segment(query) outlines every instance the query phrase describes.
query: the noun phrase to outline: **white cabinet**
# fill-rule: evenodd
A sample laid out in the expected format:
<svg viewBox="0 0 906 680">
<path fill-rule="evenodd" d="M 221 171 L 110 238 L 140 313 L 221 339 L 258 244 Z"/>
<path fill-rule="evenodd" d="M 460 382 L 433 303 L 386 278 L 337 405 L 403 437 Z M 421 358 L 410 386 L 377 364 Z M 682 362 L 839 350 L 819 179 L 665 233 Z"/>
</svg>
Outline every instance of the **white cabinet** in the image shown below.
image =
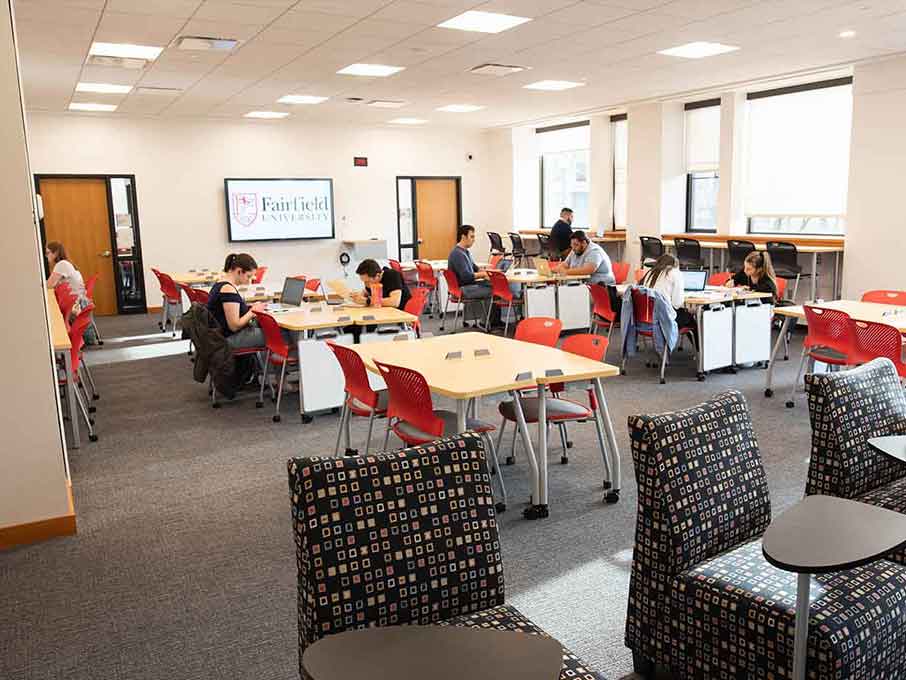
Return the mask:
<svg viewBox="0 0 906 680">
<path fill-rule="evenodd" d="M 737 305 L 735 312 L 734 345 L 734 363 L 743 364 L 769 360 L 771 350 L 770 343 L 771 337 L 770 328 L 772 312 L 772 306 L 757 300 L 751 300 Z"/>
<path fill-rule="evenodd" d="M 591 306 L 589 290 L 585 282 L 578 282 L 574 284 L 562 284 L 556 287 L 557 293 L 557 306 L 558 318 L 562 321 L 564 331 L 570 330 L 583 329 L 587 330 L 590 326 L 591 320 Z"/>
</svg>

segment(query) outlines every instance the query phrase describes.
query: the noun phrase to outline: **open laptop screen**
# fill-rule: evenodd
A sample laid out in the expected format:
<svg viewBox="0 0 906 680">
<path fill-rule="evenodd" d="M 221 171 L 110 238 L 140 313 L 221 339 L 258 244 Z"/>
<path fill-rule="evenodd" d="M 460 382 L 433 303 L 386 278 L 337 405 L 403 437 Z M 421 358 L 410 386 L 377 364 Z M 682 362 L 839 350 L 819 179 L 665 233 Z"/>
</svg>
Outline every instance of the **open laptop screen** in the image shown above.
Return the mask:
<svg viewBox="0 0 906 680">
<path fill-rule="evenodd" d="M 303 299 L 306 281 L 290 277 L 286 277 L 281 295 L 281 303 L 285 305 L 300 306 Z"/>
<path fill-rule="evenodd" d="M 691 270 L 689 271 L 682 271 L 684 286 L 684 291 L 704 291 L 707 278 L 707 271 L 701 271 Z"/>
</svg>

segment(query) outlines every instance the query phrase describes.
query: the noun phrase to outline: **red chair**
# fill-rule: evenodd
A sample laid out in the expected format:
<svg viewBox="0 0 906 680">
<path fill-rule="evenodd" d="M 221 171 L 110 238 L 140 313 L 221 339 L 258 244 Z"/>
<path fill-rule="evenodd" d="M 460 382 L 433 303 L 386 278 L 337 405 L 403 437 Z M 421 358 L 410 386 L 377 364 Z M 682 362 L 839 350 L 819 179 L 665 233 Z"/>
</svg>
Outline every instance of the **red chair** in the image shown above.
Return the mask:
<svg viewBox="0 0 906 680">
<path fill-rule="evenodd" d="M 100 274 L 96 273 L 91 276 L 85 281 L 86 295 L 89 301 L 94 305 L 94 290 Z M 104 344 L 102 339 L 93 314 L 92 312 L 90 325 L 94 331 L 98 345 L 102 345 Z"/>
<path fill-rule="evenodd" d="M 488 307 L 486 318 L 485 328 L 490 329 L 490 321 L 492 306 L 500 307 L 502 315 L 503 308 L 507 310 L 504 332 L 505 337 L 508 331 L 509 320 L 513 310 L 514 305 L 519 306 L 523 304 L 522 298 L 516 297 L 510 289 L 508 279 L 504 273 L 495 271 L 488 271 L 489 278 L 491 285 L 492 294 L 491 303 Z"/>
<path fill-rule="evenodd" d="M 654 299 L 636 288 L 632 288 L 633 315 L 637 335 L 650 338 L 653 351 L 656 347 L 654 340 L 655 327 L 654 310 Z M 660 361 L 660 384 L 665 384 L 665 369 L 670 350 L 666 345 L 659 357 Z M 694 346 L 696 346 L 694 329 L 690 327 L 679 327 L 678 332 L 680 340 L 685 336 L 691 337 Z M 625 352 L 622 359 L 621 374 L 626 375 L 626 364 L 628 356 Z M 647 329 L 640 327 L 644 325 L 649 327 Z"/>
<path fill-rule="evenodd" d="M 352 415 L 368 417 L 369 423 L 364 456 L 369 454 L 375 417 L 385 417 L 387 412 L 388 394 L 386 389 L 375 391 L 370 384 L 365 365 L 359 354 L 348 347 L 327 340 L 328 345 L 336 357 L 344 374 L 346 395 L 341 413 L 335 451 L 335 457 L 339 455 L 341 441 L 345 433 L 345 455 L 357 455 L 359 450 L 351 448 L 350 423 Z"/>
<path fill-rule="evenodd" d="M 181 291 L 185 294 L 190 303 L 196 303 L 206 307 L 207 305 L 209 297 L 209 293 L 201 289 L 192 287 L 184 283 L 178 282 L 177 285 Z M 193 351 L 193 344 L 190 337 L 189 342 L 188 356 L 192 357 Z"/>
<path fill-rule="evenodd" d="M 162 331 L 166 331 L 166 326 L 172 323 L 173 333 L 173 337 L 176 337 L 176 326 L 180 319 L 182 312 L 182 303 L 180 291 L 173 279 L 167 274 L 156 270 L 152 270 L 158 278 L 163 299 L 163 306 L 162 321 L 159 325 Z"/>
<path fill-rule="evenodd" d="M 275 412 L 273 416 L 273 422 L 281 422 L 280 407 L 283 389 L 285 384 L 287 366 L 298 366 L 298 357 L 293 354 L 291 348 L 284 339 L 279 326 L 273 316 L 265 312 L 255 312 L 258 323 L 263 332 L 265 340 L 266 353 L 264 369 L 259 395 L 256 407 L 261 408 L 263 404 L 264 391 L 268 376 L 268 370 L 271 365 L 281 367 L 278 389 L 276 393 L 276 399 Z M 274 392 L 271 385 L 272 398 Z"/>
<path fill-rule="evenodd" d="M 90 324 L 92 312 L 94 308 L 93 304 L 88 304 L 76 316 L 68 330 L 71 346 L 70 350 L 71 370 L 69 375 L 64 371 L 58 372 L 58 383 L 60 387 L 66 387 L 69 380 L 74 380 L 76 404 L 67 404 L 70 418 L 79 417 L 74 411 L 77 407 L 82 416 L 88 429 L 90 441 L 96 442 L 98 437 L 94 430 L 94 420 L 89 416 L 89 411 L 93 411 L 93 407 L 88 406 L 88 395 L 81 378 L 81 353 L 84 343 L 84 332 Z M 64 390 L 62 394 L 66 395 L 68 391 Z"/>
<path fill-rule="evenodd" d="M 871 290 L 863 294 L 861 301 L 902 306 L 906 306 L 906 291 L 884 290 Z"/>
<path fill-rule="evenodd" d="M 630 267 L 630 263 L 618 261 L 613 263 L 613 271 L 615 278 L 615 283 L 618 285 L 626 282 L 629 275 Z"/>
<path fill-rule="evenodd" d="M 901 379 L 906 379 L 906 364 L 903 360 L 903 337 L 897 328 L 889 325 L 875 322 L 869 322 L 852 319 L 852 324 L 855 343 L 855 351 L 852 359 L 854 364 L 863 364 L 879 357 L 889 358 L 894 364 Z"/>
<path fill-rule="evenodd" d="M 713 274 L 708 278 L 707 283 L 708 286 L 723 286 L 735 275 L 731 272 L 718 272 Z"/>
<path fill-rule="evenodd" d="M 431 309 L 439 309 L 439 301 L 437 297 L 437 293 L 438 281 L 433 268 L 431 264 L 418 260 L 415 263 L 417 274 L 417 286 L 426 288 L 430 291 L 429 300 L 433 297 L 435 304 Z"/>
<path fill-rule="evenodd" d="M 430 389 L 424 377 L 418 372 L 408 368 L 383 363 L 375 360 L 376 365 L 387 386 L 388 395 L 387 426 L 383 447 L 384 451 L 388 450 L 389 438 L 391 431 L 408 446 L 430 443 L 444 437 L 457 435 L 457 414 L 451 411 L 440 409 L 434 409 Z M 477 433 L 486 441 L 492 465 L 500 484 L 503 501 L 496 504 L 497 511 L 503 512 L 506 508 L 506 492 L 497 458 L 493 440 L 489 433 L 497 429 L 491 424 L 480 420 L 467 418 L 466 423 L 467 430 Z"/>
<path fill-rule="evenodd" d="M 441 332 L 445 326 L 448 308 L 450 303 L 456 304 L 457 308 L 454 314 L 453 331 L 457 331 L 457 322 L 460 318 L 460 309 L 462 312 L 462 323 L 465 323 L 465 305 L 470 302 L 480 302 L 483 304 L 488 301 L 486 298 L 473 298 L 465 297 L 459 285 L 458 280 L 455 274 L 452 270 L 443 270 L 443 275 L 447 284 L 448 293 L 440 327 Z"/>
<path fill-rule="evenodd" d="M 268 270 L 268 266 L 259 266 L 256 270 L 255 274 L 252 279 L 251 284 L 258 284 L 262 283 L 263 279 L 266 274 Z"/>
<path fill-rule="evenodd" d="M 610 296 L 608 289 L 604 286 L 595 284 L 588 284 L 593 307 L 591 322 L 592 332 L 596 332 L 600 327 L 607 327 L 607 341 L 609 342 L 613 328 L 617 325 L 616 318 L 616 312 L 612 308 Z"/>
<path fill-rule="evenodd" d="M 55 292 L 59 308 L 65 325 L 69 331 L 71 324 L 70 320 L 74 306 L 78 299 L 76 295 L 72 293 L 69 285 L 65 283 L 61 283 L 55 288 Z"/>
<path fill-rule="evenodd" d="M 427 302 L 428 296 L 430 292 L 427 288 L 417 288 L 411 289 L 411 295 L 410 299 L 404 307 L 404 311 L 417 317 L 420 317 Z M 417 318 L 412 325 L 418 338 L 421 338 L 420 327 L 420 318 Z"/>
<path fill-rule="evenodd" d="M 503 254 L 492 254 L 489 260 L 488 269 L 496 269 L 499 262 L 504 258 Z"/>
<path fill-rule="evenodd" d="M 546 317 L 529 317 L 520 321 L 516 328 L 515 332 L 514 339 L 522 341 L 550 347 L 555 347 L 559 338 L 562 328 L 562 322 L 558 319 Z"/>
<path fill-rule="evenodd" d="M 804 309 L 807 326 L 807 335 L 804 341 L 801 361 L 789 398 L 786 404 L 787 408 L 794 408 L 793 398 L 807 360 L 820 361 L 832 366 L 846 366 L 855 363 L 857 355 L 854 327 L 850 315 L 838 310 L 804 305 Z"/>
<path fill-rule="evenodd" d="M 388 259 L 388 261 L 390 268 L 399 273 L 403 276 L 403 269 L 401 264 L 398 260 L 392 259 Z"/>
<path fill-rule="evenodd" d="M 784 300 L 787 286 L 787 280 L 780 278 L 775 279 L 775 283 L 777 291 L 777 302 Z"/>
</svg>

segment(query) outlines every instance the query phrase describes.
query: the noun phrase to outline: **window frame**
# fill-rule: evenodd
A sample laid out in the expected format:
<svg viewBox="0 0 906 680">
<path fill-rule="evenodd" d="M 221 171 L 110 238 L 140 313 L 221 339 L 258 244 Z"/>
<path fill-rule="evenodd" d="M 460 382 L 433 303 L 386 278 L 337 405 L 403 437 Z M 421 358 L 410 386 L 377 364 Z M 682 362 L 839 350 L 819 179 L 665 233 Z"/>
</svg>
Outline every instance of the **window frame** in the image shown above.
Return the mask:
<svg viewBox="0 0 906 680">
<path fill-rule="evenodd" d="M 624 113 L 620 114 L 610 115 L 611 150 L 611 177 L 612 181 L 611 192 L 611 231 L 627 230 L 628 224 L 621 227 L 617 225 L 615 220 L 616 184 L 616 157 L 614 140 L 615 132 L 615 123 L 623 121 L 627 121 L 627 135 L 628 133 L 628 114 Z M 628 171 L 626 185 L 628 186 Z"/>
<path fill-rule="evenodd" d="M 539 228 L 543 229 L 547 228 L 544 223 L 545 199 L 544 153 L 538 153 L 539 167 Z M 588 120 L 582 120 L 573 122 L 535 128 L 535 134 L 541 134 L 563 130 L 582 127 L 590 127 L 592 121 Z M 586 150 L 590 155 L 591 150 L 590 146 L 586 149 L 574 149 L 558 153 L 570 152 Z M 588 172 L 590 173 L 590 157 Z M 591 193 L 589 181 L 589 194 Z M 587 229 L 591 230 L 591 224 Z"/>
<path fill-rule="evenodd" d="M 695 179 L 694 175 L 699 174 L 711 173 L 714 177 L 699 178 L 702 179 L 715 179 L 720 180 L 719 171 L 715 170 L 712 171 L 699 171 L 687 172 L 686 179 L 686 209 L 685 230 L 687 233 L 706 234 L 717 234 L 717 225 L 713 228 L 697 228 L 692 225 L 693 205 L 692 207 L 694 193 L 692 188 L 692 184 Z"/>
</svg>

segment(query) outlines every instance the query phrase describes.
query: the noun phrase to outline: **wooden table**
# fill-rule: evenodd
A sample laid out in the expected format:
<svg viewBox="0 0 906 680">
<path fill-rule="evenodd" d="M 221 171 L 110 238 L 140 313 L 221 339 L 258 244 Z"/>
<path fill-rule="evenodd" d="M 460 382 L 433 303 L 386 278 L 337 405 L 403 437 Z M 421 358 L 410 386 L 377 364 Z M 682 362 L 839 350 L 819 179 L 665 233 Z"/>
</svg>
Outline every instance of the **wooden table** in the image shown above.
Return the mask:
<svg viewBox="0 0 906 680">
<path fill-rule="evenodd" d="M 456 400 L 457 431 L 466 431 L 466 416 L 469 406 L 476 408 L 475 400 L 486 395 L 508 393 L 513 397 L 517 420 L 517 427 L 528 455 L 533 481 L 534 506 L 526 511 L 526 516 L 533 519 L 548 516 L 546 396 L 546 384 L 591 380 L 600 407 L 595 412 L 595 421 L 604 464 L 605 482 L 612 485 L 605 499 L 609 502 L 618 502 L 621 485 L 620 463 L 617 443 L 600 379 L 620 375 L 617 367 L 553 348 L 483 333 L 461 333 L 401 343 L 380 343 L 354 346 L 370 371 L 378 373 L 374 360 L 406 367 L 423 374 L 432 392 Z M 538 451 L 537 456 L 532 444 L 521 403 L 521 390 L 536 388 L 539 400 Z M 489 350 L 489 355 L 475 356 L 475 350 Z M 461 358 L 445 358 L 452 352 L 461 352 Z"/>
<path fill-rule="evenodd" d="M 250 285 L 248 286 L 238 286 L 237 289 L 245 302 L 269 302 L 279 300 L 283 291 L 275 291 L 264 286 L 258 285 Z M 208 285 L 193 286 L 201 290 L 210 293 L 212 286 Z M 305 298 L 310 297 L 306 294 L 313 291 L 306 290 Z"/>
<path fill-rule="evenodd" d="M 301 663 L 306 673 L 315 680 L 462 680 L 558 680 L 562 666 L 562 647 L 556 640 L 523 632 L 452 626 L 390 626 L 351 630 L 322 638 L 304 650 Z"/>
<path fill-rule="evenodd" d="M 175 273 L 170 275 L 174 282 L 190 286 L 200 286 L 204 284 L 212 285 L 223 272 L 212 270 L 210 271 L 194 271 Z"/>
<path fill-rule="evenodd" d="M 906 307 L 900 306 L 850 300 L 836 300 L 819 303 L 815 303 L 811 306 L 833 309 L 844 312 L 854 319 L 862 321 L 881 323 L 896 327 L 902 333 L 906 333 Z M 778 352 L 785 336 L 789 331 L 792 324 L 805 319 L 805 314 L 803 305 L 775 307 L 774 314 L 785 318 L 779 335 L 774 345 L 768 368 L 764 395 L 769 398 L 773 396 L 773 372 Z"/>
<path fill-rule="evenodd" d="M 305 303 L 297 309 L 271 312 L 281 328 L 294 332 L 300 332 L 330 328 L 340 328 L 350 325 L 366 326 L 380 324 L 412 324 L 418 317 L 396 308 L 386 307 L 358 307 L 342 305 L 329 305 L 325 303 Z"/>
<path fill-rule="evenodd" d="M 869 563 L 906 544 L 906 515 L 879 507 L 847 499 L 818 495 L 813 495 L 806 498 L 773 520 L 764 535 L 762 543 L 763 553 L 768 562 L 779 569 L 798 574 L 795 628 L 793 674 L 794 680 L 804 680 L 806 671 L 809 605 L 810 575 L 830 573 L 851 569 Z"/>
<path fill-rule="evenodd" d="M 46 305 L 51 334 L 51 343 L 54 355 L 61 358 L 65 367 L 66 376 L 67 404 L 69 415 L 72 440 L 72 448 L 76 449 L 80 447 L 79 418 L 75 390 L 75 382 L 73 378 L 71 351 L 72 346 L 63 316 L 53 291 L 48 289 L 46 293 Z M 70 473 L 68 459 L 64 448 L 64 463 L 67 479 L 71 478 Z"/>
<path fill-rule="evenodd" d="M 606 230 L 604 234 L 599 236 L 597 232 L 589 230 L 584 230 L 592 242 L 600 244 L 609 243 L 613 243 L 617 244 L 617 260 L 622 259 L 622 252 L 626 242 L 626 230 Z M 525 229 L 519 230 L 519 234 L 525 236 L 534 236 L 543 235 L 550 236 L 551 229 L 547 228 L 539 229 Z M 577 229 L 572 230 L 577 232 Z"/>
</svg>

